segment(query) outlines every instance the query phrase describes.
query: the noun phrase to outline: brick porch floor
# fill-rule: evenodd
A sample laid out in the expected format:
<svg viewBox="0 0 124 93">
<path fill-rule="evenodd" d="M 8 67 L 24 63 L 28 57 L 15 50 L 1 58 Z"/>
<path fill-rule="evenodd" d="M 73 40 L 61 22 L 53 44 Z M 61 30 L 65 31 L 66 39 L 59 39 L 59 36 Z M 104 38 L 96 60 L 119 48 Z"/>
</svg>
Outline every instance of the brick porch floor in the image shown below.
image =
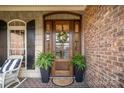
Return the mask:
<svg viewBox="0 0 124 93">
<path fill-rule="evenodd" d="M 62 86 L 58 86 L 54 84 L 53 83 L 50 79 L 49 83 L 45 84 L 47 83 L 42 83 L 40 79 L 41 78 L 29 78 L 21 84 L 18 88 L 88 88 L 87 84 L 84 82 L 78 83 L 74 81 L 73 83 L 67 86 L 61 87 Z"/>
</svg>

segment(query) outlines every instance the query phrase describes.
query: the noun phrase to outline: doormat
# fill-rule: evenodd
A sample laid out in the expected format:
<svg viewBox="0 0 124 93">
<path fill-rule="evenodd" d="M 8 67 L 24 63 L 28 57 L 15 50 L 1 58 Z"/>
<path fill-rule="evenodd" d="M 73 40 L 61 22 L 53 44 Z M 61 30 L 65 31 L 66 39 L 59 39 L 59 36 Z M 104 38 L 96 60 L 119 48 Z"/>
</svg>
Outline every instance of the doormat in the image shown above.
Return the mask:
<svg viewBox="0 0 124 93">
<path fill-rule="evenodd" d="M 62 86 L 66 86 L 72 84 L 74 80 L 73 81 L 73 77 L 53 77 L 52 81 L 55 85 Z"/>
</svg>

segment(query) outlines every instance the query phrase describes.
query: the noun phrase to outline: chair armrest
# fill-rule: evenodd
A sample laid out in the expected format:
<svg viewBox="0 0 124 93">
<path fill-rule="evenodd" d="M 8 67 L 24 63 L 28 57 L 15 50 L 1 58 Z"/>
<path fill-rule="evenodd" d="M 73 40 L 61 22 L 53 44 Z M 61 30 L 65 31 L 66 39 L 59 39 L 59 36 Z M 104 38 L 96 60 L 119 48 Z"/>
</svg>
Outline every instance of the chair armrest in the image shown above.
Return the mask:
<svg viewBox="0 0 124 93">
<path fill-rule="evenodd" d="M 17 68 L 15 69 L 4 72 L 4 74 L 16 71 L 19 69 Z"/>
<path fill-rule="evenodd" d="M 3 72 L 5 73 L 0 73 L 0 75 L 4 75 L 8 73 L 13 72 L 18 70 L 18 68 L 15 69 L 7 71 Z"/>
</svg>

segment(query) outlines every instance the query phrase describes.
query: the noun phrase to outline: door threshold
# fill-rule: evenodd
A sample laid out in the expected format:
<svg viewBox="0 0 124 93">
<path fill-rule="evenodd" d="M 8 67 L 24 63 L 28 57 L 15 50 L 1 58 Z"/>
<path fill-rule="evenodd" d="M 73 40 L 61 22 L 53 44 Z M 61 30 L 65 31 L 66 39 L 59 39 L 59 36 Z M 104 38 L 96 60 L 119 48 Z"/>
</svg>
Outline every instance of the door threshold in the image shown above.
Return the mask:
<svg viewBox="0 0 124 93">
<path fill-rule="evenodd" d="M 53 76 L 49 77 L 52 79 L 53 78 L 64 78 L 62 77 L 69 78 L 76 78 L 73 76 Z"/>
</svg>

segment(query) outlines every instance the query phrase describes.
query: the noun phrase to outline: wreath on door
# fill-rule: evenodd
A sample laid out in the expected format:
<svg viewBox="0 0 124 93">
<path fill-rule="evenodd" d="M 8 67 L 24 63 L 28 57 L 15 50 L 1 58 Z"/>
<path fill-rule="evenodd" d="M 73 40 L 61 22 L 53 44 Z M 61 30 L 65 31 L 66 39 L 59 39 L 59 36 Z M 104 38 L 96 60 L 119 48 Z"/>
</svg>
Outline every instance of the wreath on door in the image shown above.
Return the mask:
<svg viewBox="0 0 124 93">
<path fill-rule="evenodd" d="M 60 31 L 57 36 L 58 41 L 61 43 L 65 43 L 66 42 L 68 37 L 67 32 L 63 31 Z"/>
</svg>

